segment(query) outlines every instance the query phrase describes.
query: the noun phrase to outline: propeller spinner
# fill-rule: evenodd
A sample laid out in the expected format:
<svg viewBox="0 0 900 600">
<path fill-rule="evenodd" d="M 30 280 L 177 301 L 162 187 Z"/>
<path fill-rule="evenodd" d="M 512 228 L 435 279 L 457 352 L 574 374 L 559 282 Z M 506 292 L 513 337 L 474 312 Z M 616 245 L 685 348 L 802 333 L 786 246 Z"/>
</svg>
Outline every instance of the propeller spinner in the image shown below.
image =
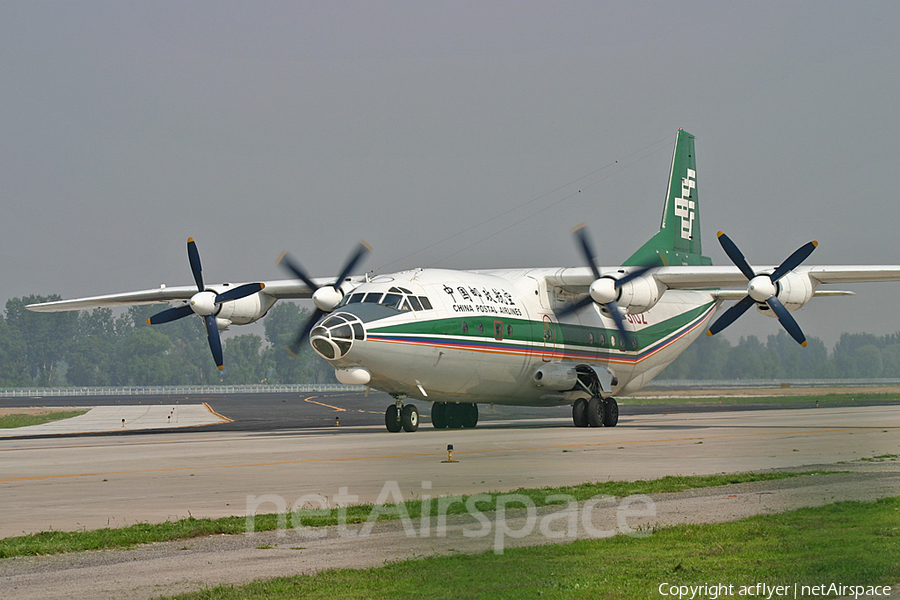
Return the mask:
<svg viewBox="0 0 900 600">
<path fill-rule="evenodd" d="M 747 296 L 723 313 L 709 329 L 707 333 L 711 336 L 723 330 L 756 303 L 767 303 L 787 332 L 804 347 L 808 344 L 799 326 L 784 305 L 777 297 L 778 289 L 777 281 L 802 263 L 818 245 L 817 241 L 812 241 L 800 247 L 779 265 L 770 275 L 764 274 L 757 275 L 748 264 L 744 256 L 734 243 L 727 235 L 720 231 L 717 236 L 726 254 L 745 276 L 749 280 Z"/>
<path fill-rule="evenodd" d="M 603 277 L 596 266 L 594 250 L 587 233 L 586 224 L 581 224 L 573 229 L 573 233 L 577 238 L 581 252 L 592 272 L 594 280 L 590 287 L 589 295 L 580 301 L 569 306 L 558 313 L 558 317 L 564 317 L 594 302 L 606 308 L 608 312 L 612 317 L 621 336 L 629 345 L 631 341 L 631 335 L 626 329 L 622 315 L 616 302 L 621 287 L 627 283 L 645 274 L 652 267 L 642 267 L 625 275 L 619 279 L 614 279 L 610 277 Z"/>
<path fill-rule="evenodd" d="M 343 298 L 343 294 L 340 289 L 340 285 L 350 274 L 367 253 L 371 251 L 371 247 L 364 241 L 360 241 L 354 253 L 349 257 L 339 275 L 333 283 L 321 286 L 309 277 L 299 264 L 291 260 L 286 251 L 279 257 L 277 263 L 282 265 L 303 282 L 313 291 L 312 299 L 316 307 L 312 314 L 288 350 L 291 354 L 296 354 L 300 347 L 322 315 L 333 310 Z"/>
<path fill-rule="evenodd" d="M 247 297 L 264 289 L 265 285 L 261 283 L 249 283 L 228 290 L 220 294 L 205 288 L 202 275 L 202 270 L 199 253 L 194 238 L 188 238 L 187 249 L 191 269 L 198 291 L 190 300 L 189 304 L 165 310 L 152 316 L 147 320 L 148 324 L 154 325 L 174 321 L 193 314 L 201 316 L 204 320 L 208 337 L 208 342 L 216 364 L 219 370 L 223 370 L 223 357 L 221 340 L 215 317 L 221 303 Z"/>
</svg>

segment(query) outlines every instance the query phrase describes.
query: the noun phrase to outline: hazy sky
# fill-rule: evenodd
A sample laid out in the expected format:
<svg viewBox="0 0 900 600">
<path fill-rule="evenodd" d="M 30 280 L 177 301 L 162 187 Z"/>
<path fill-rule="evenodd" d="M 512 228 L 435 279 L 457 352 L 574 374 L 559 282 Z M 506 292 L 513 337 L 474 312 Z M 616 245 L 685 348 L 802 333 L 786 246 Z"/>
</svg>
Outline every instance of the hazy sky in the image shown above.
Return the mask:
<svg viewBox="0 0 900 600">
<path fill-rule="evenodd" d="M 588 221 L 604 265 L 621 262 L 658 228 L 675 131 L 681 126 L 696 136 L 704 250 L 717 263 L 727 262 L 714 237 L 719 228 L 729 233 L 753 264 L 775 264 L 811 238 L 821 242 L 809 264 L 900 263 L 898 170 L 900 163 L 900 4 L 893 2 L 427 2 L 5 2 L 0 5 L 0 244 L 3 260 L 0 301 L 33 293 L 79 296 L 191 283 L 185 239 L 197 239 L 207 281 L 249 281 L 287 277 L 273 262 L 287 248 L 316 275 L 334 274 L 356 240 L 364 237 L 375 249 L 365 267 L 384 271 L 419 266 L 470 268 L 580 265 L 569 230 Z M 818 299 L 795 315 L 806 333 L 833 343 L 835 331 L 900 331 L 894 299 L 900 284 L 868 284 L 852 299 Z M 731 335 L 777 333 L 778 323 L 750 312 Z"/>
</svg>

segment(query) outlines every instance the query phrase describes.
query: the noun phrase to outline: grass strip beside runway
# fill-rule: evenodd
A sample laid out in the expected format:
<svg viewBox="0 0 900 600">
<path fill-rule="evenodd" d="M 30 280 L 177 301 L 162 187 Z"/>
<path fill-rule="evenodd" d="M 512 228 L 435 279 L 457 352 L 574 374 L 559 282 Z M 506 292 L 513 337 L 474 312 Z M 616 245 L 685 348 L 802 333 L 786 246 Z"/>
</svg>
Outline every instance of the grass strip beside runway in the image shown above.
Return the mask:
<svg viewBox="0 0 900 600">
<path fill-rule="evenodd" d="M 831 594 L 803 592 L 803 585 L 895 586 L 900 579 L 900 498 L 886 498 L 873 503 L 843 502 L 816 508 L 805 508 L 775 515 L 757 516 L 733 522 L 708 525 L 687 524 L 657 530 L 644 539 L 624 536 L 506 550 L 503 554 L 462 555 L 403 561 L 378 568 L 328 571 L 313 575 L 279 578 L 238 586 L 224 586 L 177 596 L 178 600 L 279 599 L 478 598 L 614 599 L 637 600 L 679 598 L 673 586 L 730 586 L 730 593 L 719 593 L 718 598 L 793 598 L 796 583 L 799 598 L 835 597 Z M 754 585 L 788 586 L 789 592 L 769 594 Z M 707 593 L 695 597 L 714 598 Z"/>
<path fill-rule="evenodd" d="M 803 392 L 804 388 L 792 388 L 781 394 L 765 395 L 747 394 L 737 390 L 732 394 L 721 391 L 717 392 L 697 391 L 697 395 L 683 394 L 668 396 L 647 395 L 622 398 L 617 399 L 622 406 L 633 405 L 729 405 L 760 404 L 832 407 L 874 405 L 884 403 L 897 403 L 900 399 L 900 393 L 831 393 L 813 394 Z M 804 393 L 794 393 L 799 391 Z"/>
<path fill-rule="evenodd" d="M 71 411 L 53 411 L 40 414 L 22 413 L 15 413 L 0 416 L 0 429 L 9 429 L 42 424 L 55 421 L 76 417 L 87 413 L 89 410 L 73 410 Z"/>
<path fill-rule="evenodd" d="M 219 534 L 244 534 L 247 530 L 247 519 L 244 515 L 214 519 L 202 519 L 190 518 L 156 524 L 142 523 L 120 528 L 107 528 L 83 531 L 48 531 L 0 539 L 0 559 L 17 556 L 40 555 L 128 547 L 140 544 L 186 539 Z M 771 481 L 806 475 L 828 474 L 836 471 L 817 471 L 795 472 L 744 473 L 706 476 L 668 476 L 657 480 L 618 481 L 587 483 L 571 486 L 518 489 L 504 494 L 519 494 L 529 497 L 537 507 L 549 505 L 548 498 L 556 494 L 569 495 L 580 501 L 602 495 L 621 497 L 630 495 L 678 492 L 690 489 L 760 481 Z M 345 524 L 356 524 L 365 522 L 373 512 L 373 504 L 359 504 L 340 509 L 305 511 L 288 515 L 270 514 L 257 514 L 253 523 L 254 531 L 272 531 L 284 523 L 288 527 L 294 527 L 294 514 L 301 518 L 303 527 L 319 527 L 337 525 L 339 521 L 339 510 L 345 510 Z M 427 503 L 417 500 L 405 502 L 406 512 L 412 519 L 421 516 L 424 504 L 433 516 L 437 516 L 438 502 L 433 500 Z M 446 514 L 460 514 L 466 512 L 465 500 L 469 496 L 458 496 L 462 501 L 446 506 Z M 477 502 L 478 509 L 485 512 L 494 510 L 498 493 L 492 493 L 490 501 Z M 380 514 L 377 519 L 398 519 L 399 514 Z"/>
</svg>

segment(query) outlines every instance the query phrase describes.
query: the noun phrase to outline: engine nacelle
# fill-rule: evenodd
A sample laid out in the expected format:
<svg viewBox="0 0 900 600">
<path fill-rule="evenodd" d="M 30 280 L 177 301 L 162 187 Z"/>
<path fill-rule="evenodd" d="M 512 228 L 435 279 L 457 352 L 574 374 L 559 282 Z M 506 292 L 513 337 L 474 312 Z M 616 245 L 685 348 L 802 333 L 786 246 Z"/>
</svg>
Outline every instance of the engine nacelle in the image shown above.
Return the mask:
<svg viewBox="0 0 900 600">
<path fill-rule="evenodd" d="M 780 278 L 777 282 L 779 290 L 777 296 L 782 303 L 789 311 L 793 311 L 803 307 L 811 300 L 815 292 L 815 289 L 808 275 L 789 272 Z"/>
<path fill-rule="evenodd" d="M 815 288 L 807 275 L 793 272 L 788 272 L 777 281 L 776 284 L 778 291 L 776 296 L 788 311 L 794 311 L 806 305 L 812 298 L 815 292 Z M 770 309 L 768 305 L 764 304 L 757 304 L 757 309 L 759 313 L 772 318 L 777 318 L 774 312 Z"/>
<path fill-rule="evenodd" d="M 548 365 L 541 366 L 533 376 L 533 384 L 537 387 L 544 387 L 556 391 L 567 391 L 573 389 L 577 384 L 577 373 L 574 367 L 559 365 Z"/>
<path fill-rule="evenodd" d="M 269 296 L 264 293 L 256 293 L 237 300 L 223 302 L 215 316 L 221 321 L 226 321 L 238 325 L 242 325 L 254 322 L 261 318 L 265 315 L 275 302 L 275 298 Z M 224 291 L 229 288 L 225 288 L 217 291 Z"/>
<path fill-rule="evenodd" d="M 623 308 L 630 314 L 637 314 L 645 312 L 654 306 L 659 300 L 663 292 L 662 286 L 652 277 L 639 277 L 626 283 L 619 288 L 619 293 L 617 301 L 618 305 Z"/>
</svg>

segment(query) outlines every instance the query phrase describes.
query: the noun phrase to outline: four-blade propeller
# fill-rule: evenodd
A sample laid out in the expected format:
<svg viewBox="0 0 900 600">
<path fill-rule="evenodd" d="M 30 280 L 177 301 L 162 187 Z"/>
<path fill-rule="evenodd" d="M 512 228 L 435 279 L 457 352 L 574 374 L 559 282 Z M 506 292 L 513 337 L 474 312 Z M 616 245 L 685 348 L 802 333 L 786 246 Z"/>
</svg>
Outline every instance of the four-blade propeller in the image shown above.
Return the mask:
<svg viewBox="0 0 900 600">
<path fill-rule="evenodd" d="M 708 330 L 708 335 L 714 335 L 732 323 L 752 306 L 757 303 L 767 303 L 787 332 L 804 347 L 808 344 L 800 328 L 790 313 L 777 296 L 778 290 L 777 281 L 802 263 L 813 251 L 818 246 L 816 241 L 809 242 L 798 249 L 786 259 L 770 274 L 756 274 L 747 262 L 744 256 L 730 238 L 722 232 L 718 232 L 718 237 L 723 250 L 749 281 L 747 296 L 723 313 Z"/>
<path fill-rule="evenodd" d="M 228 290 L 220 294 L 205 288 L 202 275 L 202 270 L 199 253 L 193 238 L 189 238 L 187 242 L 187 249 L 191 270 L 199 292 L 190 299 L 189 304 L 165 310 L 152 316 L 147 320 L 148 324 L 154 325 L 174 321 L 193 314 L 203 317 L 205 324 L 210 348 L 219 371 L 223 369 L 223 357 L 221 340 L 216 321 L 215 315 L 219 310 L 221 303 L 247 297 L 264 289 L 265 285 L 261 283 L 249 283 Z"/>
<path fill-rule="evenodd" d="M 287 255 L 285 250 L 276 263 L 282 265 L 303 282 L 312 290 L 312 298 L 316 308 L 288 349 L 292 354 L 296 354 L 300 347 L 322 315 L 336 308 L 343 297 L 343 293 L 340 289 L 340 285 L 350 274 L 367 253 L 371 251 L 371 247 L 361 240 L 354 253 L 349 257 L 339 275 L 333 283 L 321 286 L 311 279 L 303 269 Z"/>
<path fill-rule="evenodd" d="M 581 224 L 572 230 L 578 241 L 581 252 L 592 272 L 594 279 L 588 296 L 564 309 L 558 313 L 558 317 L 562 318 L 594 302 L 606 308 L 613 319 L 622 338 L 630 345 L 632 335 L 626 330 L 623 317 L 616 302 L 620 288 L 627 283 L 645 274 L 652 267 L 641 267 L 627 274 L 619 279 L 613 279 L 609 277 L 602 277 L 595 263 L 595 256 L 592 244 L 587 234 L 586 224 Z"/>
</svg>

